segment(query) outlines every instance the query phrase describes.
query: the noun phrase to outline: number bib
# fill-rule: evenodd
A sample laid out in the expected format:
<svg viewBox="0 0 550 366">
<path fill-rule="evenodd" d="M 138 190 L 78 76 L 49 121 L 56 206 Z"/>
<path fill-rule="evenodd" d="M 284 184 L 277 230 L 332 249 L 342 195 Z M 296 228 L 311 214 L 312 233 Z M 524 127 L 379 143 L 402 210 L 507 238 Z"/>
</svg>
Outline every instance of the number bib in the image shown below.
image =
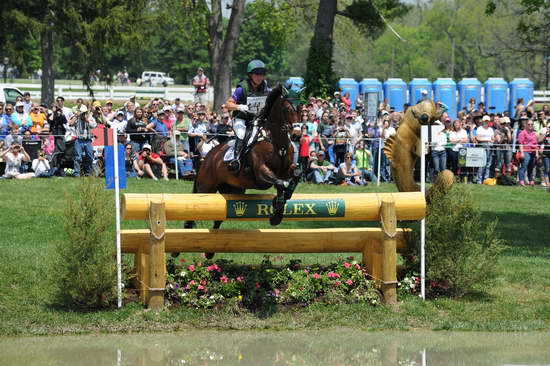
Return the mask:
<svg viewBox="0 0 550 366">
<path fill-rule="evenodd" d="M 263 96 L 259 97 L 247 97 L 247 99 L 246 103 L 248 107 L 249 112 L 256 114 L 264 107 L 266 102 L 267 96 Z"/>
</svg>

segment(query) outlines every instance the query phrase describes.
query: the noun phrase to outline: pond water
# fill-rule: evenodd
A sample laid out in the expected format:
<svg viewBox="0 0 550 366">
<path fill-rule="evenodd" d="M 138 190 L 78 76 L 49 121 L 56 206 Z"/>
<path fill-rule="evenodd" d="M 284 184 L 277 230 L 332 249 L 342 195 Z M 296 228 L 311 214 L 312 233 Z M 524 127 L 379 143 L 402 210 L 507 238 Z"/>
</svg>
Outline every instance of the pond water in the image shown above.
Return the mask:
<svg viewBox="0 0 550 366">
<path fill-rule="evenodd" d="M 237 365 L 447 365 L 550 365 L 550 333 L 538 332 L 527 333 L 421 332 L 363 332 L 344 329 L 340 330 L 288 332 L 195 331 L 173 333 L 141 334 L 0 338 L 0 365 L 57 365 Z"/>
</svg>

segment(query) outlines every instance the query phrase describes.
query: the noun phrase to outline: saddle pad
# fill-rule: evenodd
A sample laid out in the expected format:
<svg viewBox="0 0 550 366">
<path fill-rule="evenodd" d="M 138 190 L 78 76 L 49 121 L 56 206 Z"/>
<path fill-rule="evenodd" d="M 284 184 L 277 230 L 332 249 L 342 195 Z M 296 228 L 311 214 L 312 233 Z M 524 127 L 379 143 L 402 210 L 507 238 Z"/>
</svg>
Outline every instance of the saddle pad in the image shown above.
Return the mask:
<svg viewBox="0 0 550 366">
<path fill-rule="evenodd" d="M 235 140 L 233 139 L 227 142 L 223 160 L 224 162 L 228 162 L 234 159 L 235 145 Z M 249 140 L 248 138 L 247 147 L 254 143 L 256 139 L 259 129 L 257 126 L 254 126 L 251 134 Z"/>
</svg>

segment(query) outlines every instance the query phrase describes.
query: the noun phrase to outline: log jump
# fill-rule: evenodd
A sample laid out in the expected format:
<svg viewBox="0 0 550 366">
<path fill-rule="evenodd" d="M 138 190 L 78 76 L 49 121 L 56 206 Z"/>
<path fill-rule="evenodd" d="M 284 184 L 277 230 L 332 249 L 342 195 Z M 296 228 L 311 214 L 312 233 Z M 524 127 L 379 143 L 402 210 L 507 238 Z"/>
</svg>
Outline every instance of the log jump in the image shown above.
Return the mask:
<svg viewBox="0 0 550 366">
<path fill-rule="evenodd" d="M 123 194 L 121 207 L 123 220 L 148 220 L 149 229 L 121 230 L 122 252 L 134 253 L 141 300 L 152 308 L 162 307 L 166 273 L 165 252 L 263 253 L 322 253 L 355 252 L 362 253 L 365 266 L 381 291 L 387 303 L 394 303 L 396 299 L 396 270 L 397 252 L 405 251 L 407 229 L 397 228 L 397 220 L 419 220 L 425 217 L 426 202 L 421 192 L 398 193 L 324 194 L 296 194 L 285 205 L 284 221 L 379 221 L 381 228 L 266 229 L 166 229 L 166 220 L 183 220 L 265 221 L 269 218 L 273 196 L 268 194 L 233 195 L 229 194 Z"/>
</svg>

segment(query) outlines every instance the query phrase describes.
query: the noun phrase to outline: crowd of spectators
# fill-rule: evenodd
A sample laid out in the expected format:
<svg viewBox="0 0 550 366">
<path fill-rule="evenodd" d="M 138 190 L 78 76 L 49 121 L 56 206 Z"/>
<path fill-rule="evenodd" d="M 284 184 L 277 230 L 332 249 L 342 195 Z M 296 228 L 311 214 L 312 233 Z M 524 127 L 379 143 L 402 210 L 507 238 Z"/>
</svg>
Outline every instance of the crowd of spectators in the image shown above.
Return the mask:
<svg viewBox="0 0 550 366">
<path fill-rule="evenodd" d="M 102 130 L 113 127 L 117 130 L 119 143 L 125 146 L 126 173 L 129 177 L 159 179 L 168 179 L 176 173 L 182 178 L 192 178 L 202 158 L 215 146 L 232 138 L 232 116 L 222 104 L 220 111 L 213 111 L 201 101 L 185 104 L 177 97 L 173 102 L 158 97 L 145 102 L 132 97 L 117 107 L 109 100 L 105 102 L 77 100 L 71 108 L 67 107 L 63 97 L 59 96 L 52 106 L 41 105 L 32 101 L 27 93 L 14 104 L 0 104 L 0 158 L 5 166 L 3 177 L 22 179 L 53 176 L 101 174 L 102 144 L 93 141 L 105 137 Z M 550 171 L 550 112 L 547 104 L 537 113 L 532 102 L 526 104 L 519 99 L 513 115 L 486 112 L 484 104 L 471 100 L 467 107 L 458 113 L 458 119 L 452 120 L 445 112 L 439 122 L 444 128 L 434 136 L 429 150 L 428 180 L 444 169 L 451 169 L 457 177 L 476 183 L 483 183 L 489 178 L 507 177 L 521 185 L 534 185 L 537 178 L 542 185 L 547 185 Z M 295 148 L 295 162 L 302 167 L 304 181 L 321 184 L 364 185 L 379 179 L 384 182 L 392 181 L 390 163 L 382 150 L 385 140 L 397 132 L 405 113 L 394 110 L 385 101 L 380 103 L 376 118 L 369 120 L 364 117 L 362 101 L 359 96 L 354 110 L 348 95 L 337 93 L 330 99 L 310 97 L 300 109 L 300 122 L 293 126 L 291 140 Z M 479 168 L 467 168 L 461 162 L 460 149 L 464 147 L 480 147 L 486 150 L 485 165 Z"/>
</svg>

